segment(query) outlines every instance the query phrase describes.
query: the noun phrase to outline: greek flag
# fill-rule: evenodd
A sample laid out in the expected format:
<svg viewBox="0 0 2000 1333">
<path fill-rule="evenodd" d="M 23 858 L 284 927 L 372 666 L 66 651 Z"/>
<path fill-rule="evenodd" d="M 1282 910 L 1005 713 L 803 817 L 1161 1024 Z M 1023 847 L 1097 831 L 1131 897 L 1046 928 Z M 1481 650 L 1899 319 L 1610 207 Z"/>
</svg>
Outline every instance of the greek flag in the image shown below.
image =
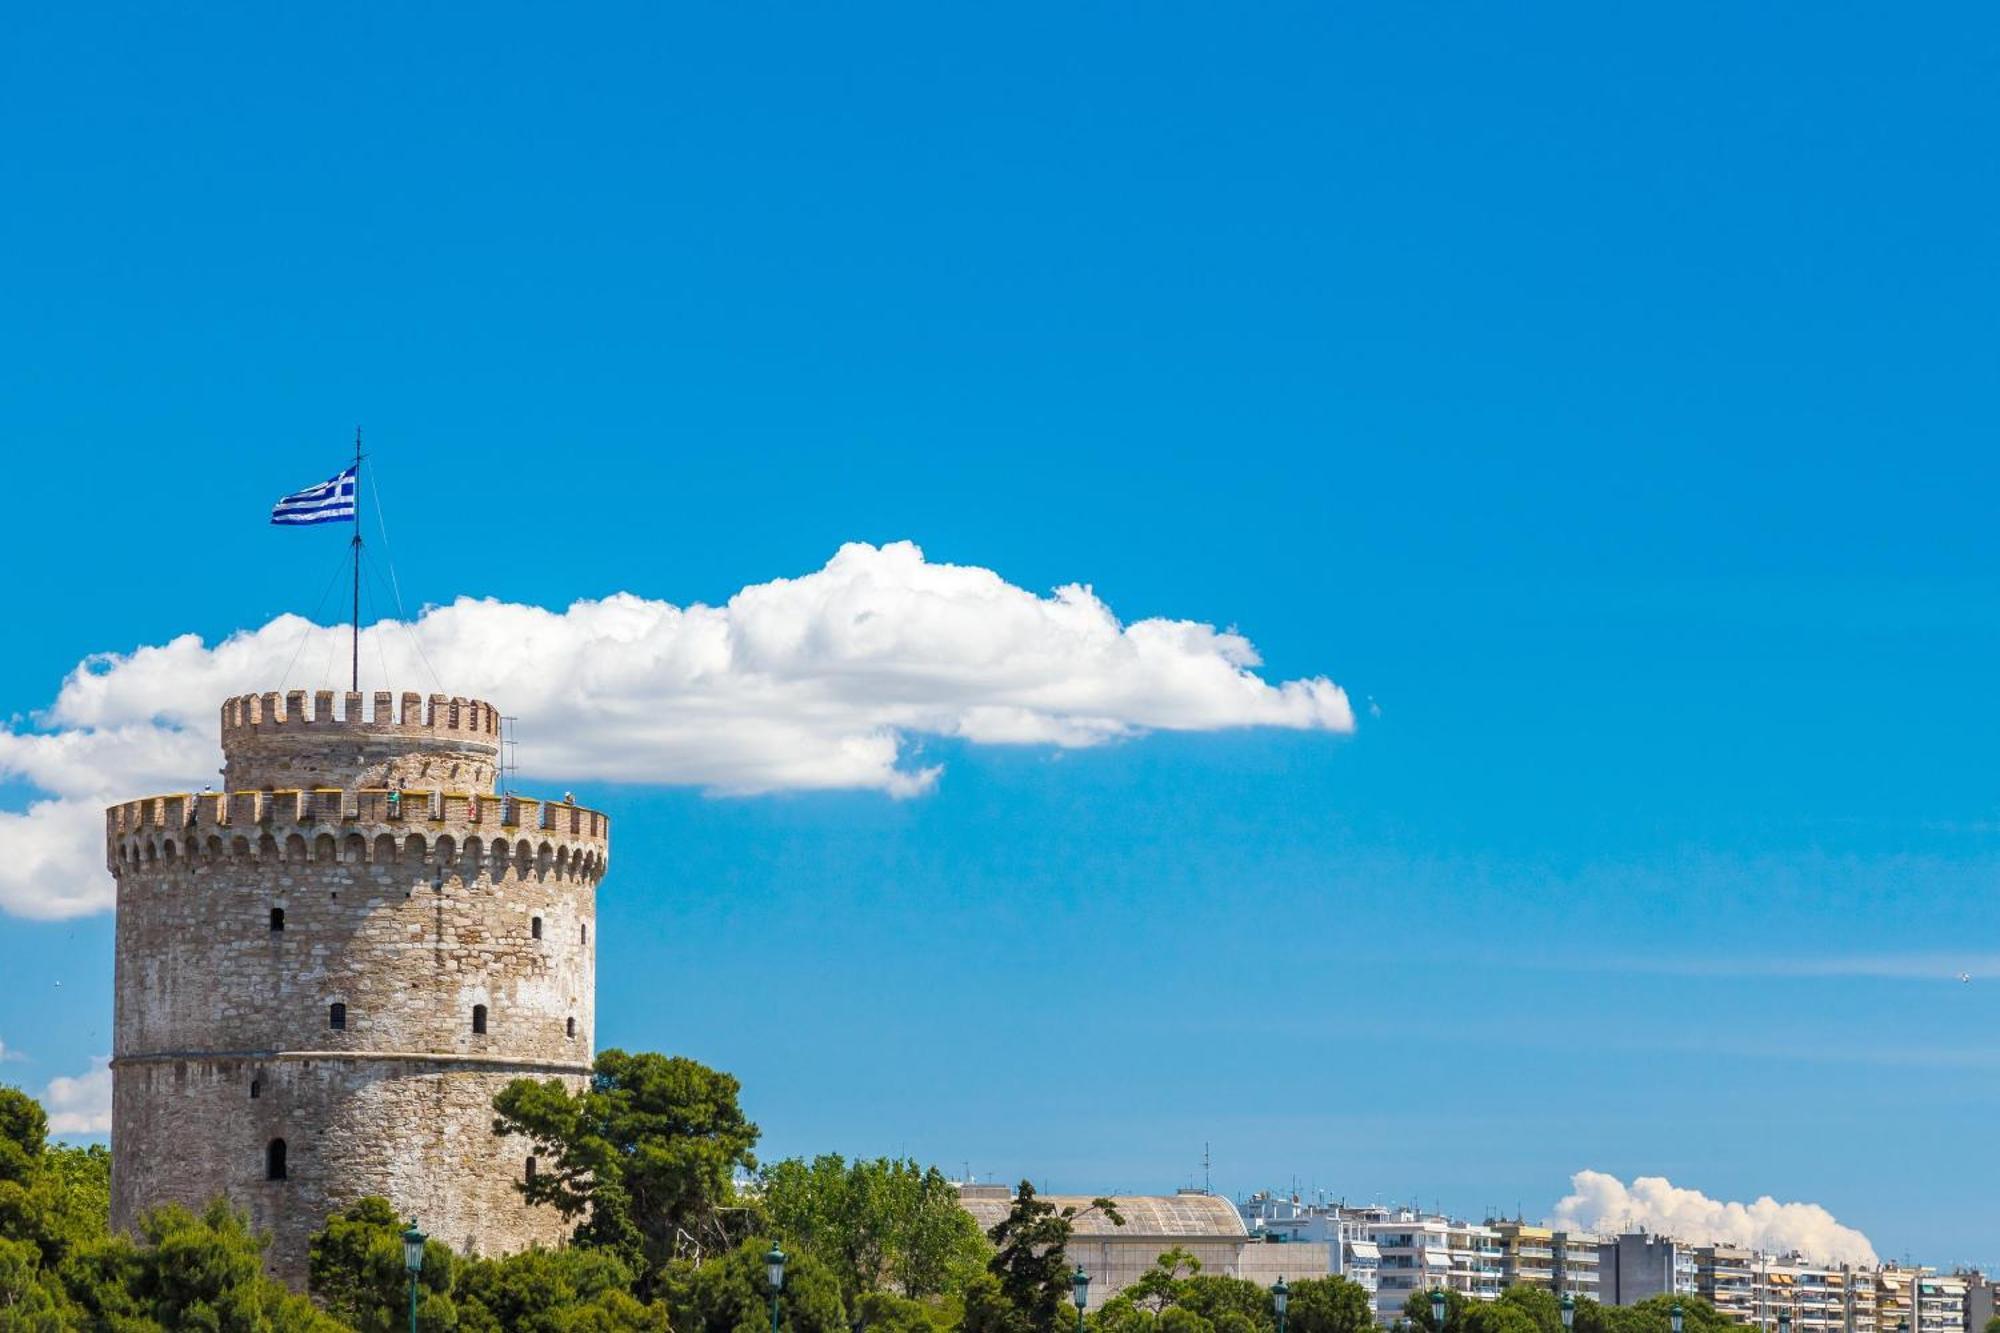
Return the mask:
<svg viewBox="0 0 2000 1333">
<path fill-rule="evenodd" d="M 358 463 L 325 482 L 286 496 L 276 503 L 270 522 L 277 525 L 308 525 L 356 519 L 355 487 Z"/>
</svg>

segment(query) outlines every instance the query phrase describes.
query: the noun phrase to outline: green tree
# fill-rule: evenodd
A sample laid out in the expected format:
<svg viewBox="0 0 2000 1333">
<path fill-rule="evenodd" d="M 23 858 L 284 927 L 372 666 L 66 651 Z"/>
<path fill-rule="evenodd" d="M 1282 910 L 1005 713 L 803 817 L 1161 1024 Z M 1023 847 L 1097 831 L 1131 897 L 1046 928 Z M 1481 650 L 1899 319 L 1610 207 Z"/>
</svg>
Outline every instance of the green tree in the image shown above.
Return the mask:
<svg viewBox="0 0 2000 1333">
<path fill-rule="evenodd" d="M 1432 1303 L 1433 1292 L 1429 1290 L 1413 1291 L 1404 1305 L 1404 1315 L 1414 1328 L 1424 1333 L 1464 1333 L 1463 1318 L 1469 1302 L 1462 1293 L 1446 1289 L 1446 1318 L 1442 1328 L 1438 1327 L 1433 1316 Z"/>
<path fill-rule="evenodd" d="M 664 1275 L 675 1333 L 768 1333 L 771 1303 L 763 1257 L 773 1241 L 769 1237 L 750 1240 L 697 1266 L 677 1264 Z M 834 1273 L 809 1254 L 800 1253 L 787 1262 L 779 1303 L 783 1333 L 847 1333 L 846 1313 Z"/>
<path fill-rule="evenodd" d="M 1179 1301 L 1184 1280 L 1200 1272 L 1202 1266 L 1198 1258 L 1181 1246 L 1175 1246 L 1156 1257 L 1153 1265 L 1119 1294 L 1130 1298 L 1135 1306 L 1156 1316 Z"/>
<path fill-rule="evenodd" d="M 263 1275 L 263 1253 L 269 1239 L 250 1231 L 247 1217 L 219 1199 L 198 1216 L 175 1204 L 144 1215 L 139 1227 L 144 1243 L 127 1272 L 130 1293 L 142 1314 L 163 1328 L 205 1330 L 211 1333 L 340 1333 L 341 1325 L 280 1283 Z"/>
<path fill-rule="evenodd" d="M 1495 1303 L 1518 1311 L 1532 1321 L 1538 1333 L 1564 1333 L 1559 1299 L 1554 1293 L 1539 1287 L 1521 1284 L 1506 1288 Z"/>
<path fill-rule="evenodd" d="M 0 1086 L 0 1182 L 25 1186 L 38 1167 L 45 1147 L 47 1130 L 46 1114 L 38 1102 L 16 1088 Z"/>
<path fill-rule="evenodd" d="M 388 1200 L 370 1195 L 335 1215 L 309 1240 L 309 1289 L 324 1309 L 363 1333 L 398 1333 L 407 1326 L 408 1277 L 403 1252 L 403 1223 Z M 427 1242 L 420 1277 L 419 1327 L 424 1330 L 446 1330 L 456 1326 L 457 1314 L 450 1297 L 457 1258 L 450 1248 L 434 1238 Z"/>
<path fill-rule="evenodd" d="M 906 1160 L 847 1161 L 838 1155 L 823 1155 L 809 1162 L 795 1157 L 769 1166 L 760 1174 L 761 1203 L 772 1228 L 790 1250 L 811 1254 L 835 1273 L 850 1311 L 863 1293 L 891 1287 L 910 1298 L 932 1297 L 962 1287 L 991 1253 L 976 1224 L 958 1203 L 957 1190 L 940 1171 Z"/>
<path fill-rule="evenodd" d="M 1983 1327 L 1982 1333 L 2000 1333 L 2000 1314 L 1988 1319 Z"/>
<path fill-rule="evenodd" d="M 1368 1294 L 1359 1284 L 1340 1276 L 1302 1279 L 1288 1284 L 1289 1294 L 1287 1319 L 1288 1333 L 1373 1333 L 1374 1321 Z"/>
<path fill-rule="evenodd" d="M 1079 1218 L 1098 1211 L 1119 1227 L 1125 1222 L 1111 1199 L 1099 1196 L 1087 1206 L 1058 1207 L 1037 1198 L 1031 1182 L 1022 1180 L 1008 1216 L 989 1230 L 988 1236 L 997 1249 L 987 1267 L 997 1281 L 1000 1299 L 1012 1310 L 1014 1333 L 1061 1333 L 1066 1319 L 1065 1306 L 1071 1296 L 1071 1278 L 1066 1249 Z M 972 1317 L 971 1297 L 968 1292 L 967 1319 Z"/>
<path fill-rule="evenodd" d="M 454 1295 L 459 1314 L 458 1333 L 667 1333 L 670 1319 L 664 1302 L 643 1303 L 629 1291 L 634 1277 L 629 1267 L 607 1251 L 571 1248 L 556 1251 L 534 1249 L 494 1259 L 460 1259 Z"/>
<path fill-rule="evenodd" d="M 495 1099 L 495 1133 L 527 1138 L 544 1164 L 533 1179 L 516 1185 L 531 1202 L 554 1206 L 566 1219 L 578 1219 L 577 1243 L 613 1251 L 636 1269 L 644 1290 L 661 1266 L 688 1248 L 703 1252 L 732 1241 L 723 1213 L 734 1201 L 730 1178 L 737 1169 L 753 1169 L 757 1127 L 745 1119 L 738 1104 L 739 1084 L 735 1078 L 687 1059 L 612 1049 L 599 1053 L 589 1085 L 574 1094 L 560 1081 L 513 1080 Z"/>
<path fill-rule="evenodd" d="M 1218 1333 L 1257 1333 L 1275 1326 L 1275 1312 L 1270 1290 L 1257 1282 L 1223 1275 L 1197 1273 L 1181 1280 L 1177 1298 L 1179 1305 L 1201 1316 L 1214 1325 Z M 1295 1321 L 1300 1283 L 1288 1284 L 1292 1294 L 1287 1321 Z"/>
<path fill-rule="evenodd" d="M 1532 1315 L 1520 1305 L 1496 1301 L 1491 1303 L 1473 1303 L 1464 1311 L 1459 1327 L 1466 1333 L 1541 1333 Z"/>
<path fill-rule="evenodd" d="M 865 1291 L 848 1307 L 850 1328 L 856 1331 L 867 1330 L 871 1333 L 948 1333 L 957 1323 L 956 1313 L 943 1304 L 920 1301 L 890 1291 Z"/>
</svg>

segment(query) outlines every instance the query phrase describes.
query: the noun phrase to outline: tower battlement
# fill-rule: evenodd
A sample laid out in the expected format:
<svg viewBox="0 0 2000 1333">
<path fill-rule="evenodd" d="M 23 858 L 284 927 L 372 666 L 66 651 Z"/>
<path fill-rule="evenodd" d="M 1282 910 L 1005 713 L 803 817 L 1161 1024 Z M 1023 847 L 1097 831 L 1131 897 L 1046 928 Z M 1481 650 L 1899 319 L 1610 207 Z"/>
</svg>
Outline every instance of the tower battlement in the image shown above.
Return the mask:
<svg viewBox="0 0 2000 1333">
<path fill-rule="evenodd" d="M 484 793 L 493 790 L 501 749 L 501 715 L 491 703 L 461 696 L 374 691 L 371 711 L 364 711 L 361 692 L 313 691 L 298 690 L 239 695 L 224 702 L 221 712 L 221 738 L 225 759 L 225 783 L 231 790 L 326 787 L 449 787 Z"/>
<path fill-rule="evenodd" d="M 487 737 L 497 742 L 500 735 L 500 714 L 489 702 L 464 697 L 403 692 L 399 699 L 392 691 L 374 691 L 371 714 L 364 716 L 362 692 L 311 691 L 312 707 L 306 707 L 307 690 L 236 695 L 224 701 L 220 712 L 225 748 L 234 734 L 267 734 L 274 729 L 320 730 L 335 727 Z M 335 710 L 335 699 L 341 700 L 340 710 Z"/>
</svg>

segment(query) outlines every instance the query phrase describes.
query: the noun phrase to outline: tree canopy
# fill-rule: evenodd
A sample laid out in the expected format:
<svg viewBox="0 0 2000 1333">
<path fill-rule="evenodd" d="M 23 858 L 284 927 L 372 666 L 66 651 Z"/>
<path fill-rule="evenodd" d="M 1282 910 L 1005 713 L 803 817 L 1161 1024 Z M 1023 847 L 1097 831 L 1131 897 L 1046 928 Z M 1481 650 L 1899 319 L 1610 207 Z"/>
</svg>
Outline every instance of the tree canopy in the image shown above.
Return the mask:
<svg viewBox="0 0 2000 1333">
<path fill-rule="evenodd" d="M 811 1255 L 832 1271 L 851 1310 L 863 1294 L 891 1288 L 906 1298 L 923 1299 L 961 1288 L 992 1252 L 975 1223 L 959 1204 L 957 1190 L 936 1167 L 924 1168 L 914 1161 L 882 1159 L 852 1161 L 830 1153 L 811 1160 L 792 1158 L 767 1166 L 760 1176 L 761 1205 L 772 1229 L 789 1250 Z"/>
<path fill-rule="evenodd" d="M 1110 1198 L 1099 1196 L 1087 1206 L 1056 1206 L 1038 1198 L 1031 1182 L 1022 1180 L 1009 1214 L 987 1232 L 997 1250 L 987 1265 L 995 1285 L 990 1292 L 978 1285 L 967 1291 L 964 1327 L 975 1333 L 1059 1333 L 1071 1292 L 1071 1277 L 1066 1248 L 1078 1218 L 1097 1211 L 1120 1227 L 1125 1221 Z M 975 1308 L 974 1293 L 980 1294 Z"/>
<path fill-rule="evenodd" d="M 740 1112 L 737 1079 L 685 1058 L 610 1049 L 597 1055 L 589 1085 L 574 1094 L 560 1080 L 515 1080 L 495 1098 L 495 1133 L 527 1137 L 545 1163 L 533 1178 L 515 1185 L 532 1202 L 556 1207 L 565 1218 L 578 1219 L 575 1242 L 615 1253 L 640 1273 L 642 1285 L 670 1259 L 727 1247 L 736 1239 L 723 1215 L 734 1202 L 732 1174 L 754 1169 L 758 1129 Z"/>
</svg>

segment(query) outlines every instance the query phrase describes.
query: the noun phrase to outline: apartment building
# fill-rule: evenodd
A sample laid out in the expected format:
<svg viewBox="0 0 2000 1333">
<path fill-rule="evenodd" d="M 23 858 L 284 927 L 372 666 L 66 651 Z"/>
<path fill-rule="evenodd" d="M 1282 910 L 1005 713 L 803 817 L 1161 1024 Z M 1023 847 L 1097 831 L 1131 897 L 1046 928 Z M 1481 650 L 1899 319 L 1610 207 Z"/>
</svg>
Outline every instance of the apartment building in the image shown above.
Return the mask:
<svg viewBox="0 0 2000 1333">
<path fill-rule="evenodd" d="M 1384 1219 L 1390 1215 L 1386 1208 L 1357 1208 L 1334 1204 L 1306 1204 L 1296 1196 L 1283 1197 L 1267 1191 L 1254 1194 L 1236 1206 L 1250 1235 L 1257 1238 L 1282 1238 L 1285 1242 L 1324 1246 L 1328 1261 L 1327 1271 L 1356 1283 L 1367 1293 L 1372 1315 L 1381 1318 L 1377 1304 L 1380 1249 L 1366 1231 L 1367 1223 Z"/>
<path fill-rule="evenodd" d="M 1699 1265 L 1695 1249 L 1670 1237 L 1633 1231 L 1599 1244 L 1599 1299 L 1602 1303 L 1629 1306 L 1659 1294 L 1699 1295 Z"/>
<path fill-rule="evenodd" d="M 1518 1221 L 1488 1221 L 1499 1243 L 1502 1287 L 1521 1285 L 1552 1291 L 1556 1289 L 1555 1233 L 1550 1229 L 1528 1225 Z"/>
<path fill-rule="evenodd" d="M 1451 1289 L 1479 1302 L 1496 1300 L 1502 1288 L 1502 1248 L 1499 1236 L 1491 1226 L 1408 1210 L 1396 1210 L 1363 1228 L 1379 1250 L 1377 1322 L 1390 1323 L 1401 1316 L 1411 1295 L 1437 1288 Z"/>
<path fill-rule="evenodd" d="M 1697 1293 L 1731 1321 L 1747 1325 L 1759 1322 L 1762 1306 L 1761 1256 L 1747 1248 L 1713 1244 L 1696 1247 Z"/>
<path fill-rule="evenodd" d="M 1568 1294 L 1579 1300 L 1602 1300 L 1600 1283 L 1601 1261 L 1600 1252 L 1601 1238 L 1586 1233 L 1557 1231 L 1553 1235 L 1555 1290 L 1557 1294 Z"/>
</svg>

